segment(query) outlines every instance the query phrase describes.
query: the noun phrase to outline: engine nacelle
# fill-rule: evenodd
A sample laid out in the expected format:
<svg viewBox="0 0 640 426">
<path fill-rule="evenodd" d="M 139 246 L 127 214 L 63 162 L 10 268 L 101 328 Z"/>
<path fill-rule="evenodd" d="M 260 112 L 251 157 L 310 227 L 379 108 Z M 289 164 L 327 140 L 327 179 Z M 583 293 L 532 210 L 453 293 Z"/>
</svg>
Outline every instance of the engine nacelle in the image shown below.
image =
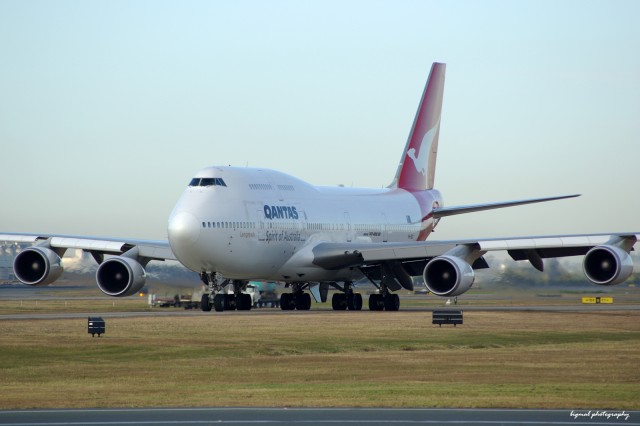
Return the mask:
<svg viewBox="0 0 640 426">
<path fill-rule="evenodd" d="M 141 264 L 132 258 L 124 257 L 115 257 L 106 260 L 99 266 L 96 275 L 97 284 L 101 291 L 109 296 L 118 297 L 122 297 L 132 295 L 141 290 L 144 285 L 146 277 L 146 273 Z"/>
<path fill-rule="evenodd" d="M 583 262 L 583 269 L 586 276 L 592 283 L 606 286 L 620 284 L 630 276 L 633 271 L 633 262 L 630 255 L 624 250 L 618 247 L 609 245 L 595 246 L 585 255 Z"/>
<path fill-rule="evenodd" d="M 423 276 L 426 287 L 432 293 L 438 296 L 457 296 L 462 294 L 470 289 L 474 281 L 475 277 L 472 267 L 462 259 L 454 256 L 444 255 L 435 258 L 428 262 L 423 272 Z"/>
<path fill-rule="evenodd" d="M 13 265 L 14 275 L 24 284 L 35 286 L 41 286 L 50 284 L 59 278 L 63 271 L 61 259 L 53 250 L 43 247 L 32 246 L 25 249 L 15 257 Z"/>
</svg>

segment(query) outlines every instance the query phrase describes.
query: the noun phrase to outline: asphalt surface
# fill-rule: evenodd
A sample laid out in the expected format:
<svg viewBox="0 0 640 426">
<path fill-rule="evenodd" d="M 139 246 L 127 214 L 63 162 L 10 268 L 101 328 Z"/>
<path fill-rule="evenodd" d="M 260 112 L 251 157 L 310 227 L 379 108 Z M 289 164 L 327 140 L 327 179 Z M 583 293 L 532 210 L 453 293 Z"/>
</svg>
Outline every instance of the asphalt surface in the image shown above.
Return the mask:
<svg viewBox="0 0 640 426">
<path fill-rule="evenodd" d="M 103 313 L 97 312 L 71 313 L 30 313 L 4 314 L 0 315 L 0 320 L 18 320 L 35 319 L 48 320 L 63 319 L 86 318 L 90 316 L 98 316 L 106 318 L 155 317 L 180 316 L 204 316 L 227 315 L 302 315 L 321 312 L 330 315 L 333 311 L 329 310 L 293 311 L 283 311 L 273 308 L 254 309 L 250 311 L 227 311 L 222 313 L 210 312 L 203 312 L 199 310 L 186 310 L 171 308 L 160 308 L 150 312 L 107 312 Z M 430 312 L 436 310 L 456 309 L 464 311 L 489 312 L 503 311 L 520 312 L 599 312 L 622 311 L 640 311 L 640 305 L 545 305 L 523 306 L 456 306 L 420 308 L 401 308 L 401 312 Z M 353 312 L 354 316 L 368 311 L 365 307 L 362 312 Z M 376 312 L 375 314 L 385 314 Z"/>
<path fill-rule="evenodd" d="M 354 409 L 240 408 L 185 408 L 183 409 L 101 409 L 0 411 L 0 425 L 40 426 L 81 425 L 119 426 L 126 425 L 294 425 L 414 425 L 418 424 L 433 425 L 625 425 L 640 425 L 640 411 L 608 410 L 513 410 L 491 409 L 374 409 L 358 408 Z"/>
</svg>

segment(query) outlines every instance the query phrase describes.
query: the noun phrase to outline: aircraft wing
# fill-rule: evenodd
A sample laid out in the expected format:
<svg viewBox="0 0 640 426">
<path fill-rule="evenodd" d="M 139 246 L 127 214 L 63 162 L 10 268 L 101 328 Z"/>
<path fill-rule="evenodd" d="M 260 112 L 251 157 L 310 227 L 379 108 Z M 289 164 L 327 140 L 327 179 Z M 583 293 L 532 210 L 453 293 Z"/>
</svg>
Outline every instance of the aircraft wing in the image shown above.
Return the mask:
<svg viewBox="0 0 640 426">
<path fill-rule="evenodd" d="M 96 282 L 101 291 L 110 296 L 119 297 L 135 294 L 144 286 L 146 278 L 145 267 L 150 260 L 172 260 L 176 259 L 167 241 L 158 241 L 58 235 L 34 234 L 0 234 L 0 242 L 19 243 L 30 243 L 29 247 L 23 249 L 14 259 L 14 273 L 21 282 L 27 285 L 39 286 L 51 284 L 59 278 L 63 272 L 62 257 L 67 249 L 81 249 L 90 253 L 99 265 L 96 274 Z M 114 255 L 106 260 L 105 255 Z"/>
<path fill-rule="evenodd" d="M 612 240 L 625 240 L 631 249 L 640 237 L 640 231 L 631 233 L 524 237 L 507 239 L 501 238 L 440 241 L 429 241 L 405 243 L 320 243 L 313 249 L 314 257 L 313 263 L 326 269 L 338 269 L 379 263 L 387 261 L 405 261 L 430 259 L 445 254 L 458 246 L 464 246 L 483 254 L 490 251 L 507 251 L 514 260 L 525 260 L 524 254 L 529 251 L 535 251 L 543 258 L 574 256 L 586 254 L 591 248 L 606 244 Z"/>
<path fill-rule="evenodd" d="M 367 270 L 372 271 L 371 275 L 378 279 L 385 279 L 385 275 L 391 277 L 389 287 L 394 290 L 401 288 L 413 289 L 412 276 L 424 276 L 427 287 L 435 294 L 445 296 L 455 296 L 469 289 L 473 281 L 473 270 L 490 267 L 482 256 L 491 251 L 506 251 L 515 260 L 529 260 L 533 267 L 541 271 L 544 267 L 543 259 L 568 256 L 585 255 L 584 267 L 587 278 L 597 285 L 613 285 L 623 281 L 633 272 L 633 264 L 629 253 L 640 238 L 640 232 L 609 234 L 540 236 L 531 237 L 440 241 L 429 241 L 406 243 L 320 243 L 313 248 L 314 264 L 326 269 L 358 268 L 369 277 Z M 465 282 L 465 276 L 470 278 Z"/>
<path fill-rule="evenodd" d="M 75 236 L 43 234 L 20 234 L 6 233 L 0 235 L 0 242 L 29 243 L 35 245 L 43 245 L 53 249 L 81 249 L 90 253 L 95 256 L 107 254 L 110 255 L 121 255 L 136 247 L 138 256 L 150 260 L 177 260 L 172 251 L 168 242 L 164 240 L 146 240 L 124 239 L 116 239 L 97 237 Z"/>
</svg>

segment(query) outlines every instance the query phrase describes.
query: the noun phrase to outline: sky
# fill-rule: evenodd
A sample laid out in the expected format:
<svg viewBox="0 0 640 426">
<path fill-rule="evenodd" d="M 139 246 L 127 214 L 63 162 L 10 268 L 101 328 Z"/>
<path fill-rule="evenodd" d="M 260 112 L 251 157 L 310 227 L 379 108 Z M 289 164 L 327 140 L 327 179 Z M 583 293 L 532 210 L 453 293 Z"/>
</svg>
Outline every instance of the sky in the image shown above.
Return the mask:
<svg viewBox="0 0 640 426">
<path fill-rule="evenodd" d="M 636 1 L 179 1 L 111 1 L 107 2 L 0 0 L 0 160 L 3 166 L 0 188 L 0 232 L 30 232 L 157 239 L 166 239 L 167 216 L 194 173 L 210 164 L 274 168 L 318 185 L 338 185 L 381 188 L 391 183 L 432 62 L 447 62 L 436 181 L 447 206 L 579 193 L 578 199 L 444 218 L 436 230 L 433 239 L 502 237 L 532 235 L 640 231 L 640 2 Z"/>
</svg>

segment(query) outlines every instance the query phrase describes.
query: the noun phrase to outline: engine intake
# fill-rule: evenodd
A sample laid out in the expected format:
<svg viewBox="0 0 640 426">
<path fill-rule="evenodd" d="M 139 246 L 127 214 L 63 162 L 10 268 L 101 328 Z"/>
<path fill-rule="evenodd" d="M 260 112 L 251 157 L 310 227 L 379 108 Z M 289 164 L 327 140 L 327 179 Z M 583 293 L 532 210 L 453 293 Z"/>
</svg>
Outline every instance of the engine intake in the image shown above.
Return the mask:
<svg viewBox="0 0 640 426">
<path fill-rule="evenodd" d="M 50 284 L 59 278 L 63 271 L 60 257 L 51 249 L 44 247 L 28 247 L 21 252 L 14 258 L 13 269 L 16 277 L 23 283 L 27 285 L 38 286 L 42 286 Z"/>
<path fill-rule="evenodd" d="M 137 293 L 144 285 L 146 277 L 146 273 L 142 265 L 135 260 L 127 257 L 114 257 L 103 262 L 99 267 L 96 274 L 97 285 L 104 294 L 115 297 L 122 297 L 131 295 Z"/>
<path fill-rule="evenodd" d="M 428 262 L 423 272 L 423 276 L 427 289 L 432 293 L 438 296 L 457 296 L 462 294 L 470 289 L 475 279 L 472 267 L 467 262 L 457 257 L 448 255 L 444 255 L 435 258 Z"/>
<path fill-rule="evenodd" d="M 618 247 L 609 245 L 595 246 L 585 255 L 583 262 L 583 269 L 586 276 L 592 283 L 605 286 L 620 284 L 630 276 L 633 271 L 633 262 L 630 255 L 624 250 Z"/>
</svg>

